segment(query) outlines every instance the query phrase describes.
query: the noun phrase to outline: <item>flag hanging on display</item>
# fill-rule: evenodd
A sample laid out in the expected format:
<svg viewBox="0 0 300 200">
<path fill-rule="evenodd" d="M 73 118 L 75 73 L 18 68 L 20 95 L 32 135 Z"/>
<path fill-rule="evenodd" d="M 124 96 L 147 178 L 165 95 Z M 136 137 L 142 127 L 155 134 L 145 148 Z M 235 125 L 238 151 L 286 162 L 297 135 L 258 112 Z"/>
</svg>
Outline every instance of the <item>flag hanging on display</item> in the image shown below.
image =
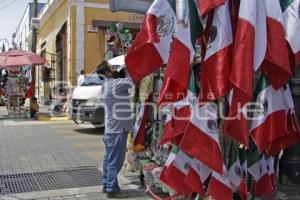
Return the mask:
<svg viewBox="0 0 300 200">
<path fill-rule="evenodd" d="M 268 0 L 264 0 L 266 9 L 267 17 L 267 50 L 265 59 L 262 66 L 263 73 L 268 77 L 269 82 L 271 83 L 275 90 L 279 89 L 288 82 L 292 74 L 289 63 L 289 58 L 287 45 L 286 41 L 283 20 L 283 16 L 280 5 L 280 1 Z"/>
<path fill-rule="evenodd" d="M 165 74 L 165 79 L 162 87 L 160 92 L 160 96 L 158 102 L 160 105 L 163 104 L 176 102 L 186 97 L 188 92 L 190 72 L 190 66 L 193 61 L 195 54 L 195 46 L 196 40 L 202 35 L 203 30 L 198 11 L 197 4 L 196 0 L 180 0 L 176 2 L 176 13 L 177 21 L 173 41 L 171 47 L 170 54 Z"/>
<path fill-rule="evenodd" d="M 266 54 L 267 44 L 266 15 L 265 5 L 263 1 L 257 1 L 241 0 L 240 3 L 239 16 L 237 26 L 233 55 L 234 55 L 233 60 L 232 68 L 230 76 L 230 81 L 232 82 L 233 86 L 232 100 L 229 113 L 229 117 L 237 116 L 242 117 L 242 119 L 230 120 L 226 120 L 224 124 L 224 132 L 240 143 L 249 146 L 248 131 L 248 125 L 247 120 L 244 120 L 242 109 L 245 105 L 247 103 L 251 101 L 253 93 L 253 88 L 254 72 L 258 70 L 264 59 Z"/>
<path fill-rule="evenodd" d="M 201 106 L 197 104 L 193 107 L 191 119 L 186 128 L 180 147 L 183 151 L 202 162 L 213 170 L 217 172 L 222 173 L 223 167 L 223 159 L 222 152 L 220 147 L 219 138 L 219 132 L 217 118 L 218 118 L 218 114 L 216 106 L 210 103 L 205 104 Z"/>
<path fill-rule="evenodd" d="M 250 132 L 252 137 L 258 148 L 260 152 L 264 151 L 268 143 L 283 135 L 286 129 L 286 119 L 285 108 L 284 104 L 281 90 L 275 91 L 273 87 L 269 83 L 265 76 L 261 75 L 257 85 L 254 97 L 255 101 L 255 108 L 253 113 L 252 111 L 252 118 Z"/>
<path fill-rule="evenodd" d="M 128 71 L 133 80 L 136 82 L 141 80 L 148 75 L 157 70 L 164 64 L 168 62 L 169 56 L 170 46 L 175 28 L 176 15 L 175 14 L 175 0 L 155 0 L 152 4 L 145 16 L 144 21 L 139 33 L 128 51 L 125 61 Z"/>
<path fill-rule="evenodd" d="M 286 129 L 283 135 L 272 141 L 268 143 L 266 150 L 267 155 L 273 155 L 273 156 L 280 152 L 282 150 L 299 142 L 300 140 L 300 131 L 299 124 L 297 118 L 293 100 L 291 92 L 289 87 L 288 85 L 282 88 L 281 87 L 282 96 L 285 108 L 286 122 Z"/>
<path fill-rule="evenodd" d="M 166 121 L 163 136 L 161 140 L 161 144 L 165 143 L 170 142 L 178 146 L 180 144 L 185 128 L 187 125 L 189 121 L 191 114 L 191 110 L 193 106 L 197 101 L 197 94 L 198 88 L 193 71 L 192 69 L 190 72 L 189 87 L 189 89 L 187 95 L 184 99 L 177 101 L 179 102 L 172 103 L 167 106 L 168 108 L 166 117 Z"/>
<path fill-rule="evenodd" d="M 199 5 L 201 16 L 205 16 L 206 15 L 211 11 L 217 7 L 223 4 L 225 4 L 225 0 L 197 0 L 199 1 Z"/>
<path fill-rule="evenodd" d="M 274 188 L 269 176 L 267 166 L 267 165 L 264 154 L 260 155 L 258 149 L 256 148 L 248 152 L 247 156 L 247 160 L 248 172 L 250 173 L 254 180 L 252 186 L 251 191 L 254 196 L 260 196 L 274 192 L 275 188 Z"/>
<path fill-rule="evenodd" d="M 209 183 L 208 190 L 208 195 L 210 195 L 215 200 L 232 200 L 232 194 L 233 196 L 231 184 L 229 180 L 227 173 L 225 165 L 223 170 L 225 172 L 222 174 L 216 173 L 218 172 L 213 172 Z"/>
<path fill-rule="evenodd" d="M 202 197 L 206 196 L 205 195 L 205 192 L 203 188 L 203 184 L 208 178 L 212 172 L 212 170 L 200 161 L 196 159 L 193 159 L 191 163 L 191 166 L 188 172 L 188 174 L 185 178 L 185 183 Z"/>
<path fill-rule="evenodd" d="M 239 187 L 242 181 L 243 177 L 243 170 L 239 159 L 238 154 L 237 148 L 234 142 L 232 140 L 231 142 L 229 154 L 228 170 L 228 174 L 230 182 L 237 188 Z"/>
<path fill-rule="evenodd" d="M 271 156 L 267 158 L 266 157 L 266 162 L 267 166 L 268 174 L 270 178 L 270 180 L 275 190 L 276 188 L 276 179 L 275 170 L 274 166 L 275 168 L 274 158 L 275 157 Z"/>
<path fill-rule="evenodd" d="M 163 171 L 160 177 L 161 181 L 169 186 L 177 192 L 181 194 L 189 196 L 193 193 L 193 191 L 189 186 L 184 183 L 184 180 L 188 173 L 191 164 L 192 158 L 180 150 L 179 149 L 175 151 L 172 151 L 170 160 L 166 163 L 166 167 Z M 171 163 L 169 161 L 173 160 Z"/>
<path fill-rule="evenodd" d="M 147 124 L 149 119 L 149 115 L 151 110 L 151 107 L 150 103 L 152 99 L 152 94 L 150 94 L 145 102 L 140 105 L 133 130 L 134 148 L 135 151 L 140 151 L 144 149 L 145 148 L 145 144 L 147 128 Z"/>
<path fill-rule="evenodd" d="M 248 195 L 247 178 L 247 162 L 246 155 L 247 153 L 245 149 L 239 149 L 238 152 L 238 156 L 241 164 L 242 174 L 242 180 L 238 188 L 239 196 L 240 196 L 242 200 L 246 200 L 248 199 Z"/>
<path fill-rule="evenodd" d="M 284 29 L 285 29 L 286 38 L 293 52 L 295 59 L 292 60 L 297 64 L 300 62 L 300 42 L 299 38 L 300 30 L 300 11 L 299 13 L 300 7 L 300 0 L 280 0 L 280 3 L 283 14 Z"/>
<path fill-rule="evenodd" d="M 229 9 L 229 2 L 230 1 L 226 0 L 224 5 L 217 7 L 214 11 L 212 26 L 210 29 L 210 36 L 206 46 L 206 53 L 205 58 L 203 62 L 202 68 L 201 83 L 201 87 L 200 98 L 202 102 L 212 101 L 219 98 L 223 96 L 229 92 L 229 75 L 231 66 L 232 46 L 233 40 L 231 22 L 230 14 Z"/>
</svg>

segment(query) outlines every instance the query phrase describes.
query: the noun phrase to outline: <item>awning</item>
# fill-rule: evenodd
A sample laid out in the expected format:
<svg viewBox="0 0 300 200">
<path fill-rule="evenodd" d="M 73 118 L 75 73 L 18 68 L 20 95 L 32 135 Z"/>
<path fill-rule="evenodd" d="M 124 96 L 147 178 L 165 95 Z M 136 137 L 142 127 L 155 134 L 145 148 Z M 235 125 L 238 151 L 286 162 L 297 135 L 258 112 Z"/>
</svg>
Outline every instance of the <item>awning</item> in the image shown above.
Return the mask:
<svg viewBox="0 0 300 200">
<path fill-rule="evenodd" d="M 153 0 L 110 0 L 109 3 L 110 10 L 113 12 L 119 11 L 132 12 L 141 14 L 145 14 L 149 8 Z"/>
</svg>

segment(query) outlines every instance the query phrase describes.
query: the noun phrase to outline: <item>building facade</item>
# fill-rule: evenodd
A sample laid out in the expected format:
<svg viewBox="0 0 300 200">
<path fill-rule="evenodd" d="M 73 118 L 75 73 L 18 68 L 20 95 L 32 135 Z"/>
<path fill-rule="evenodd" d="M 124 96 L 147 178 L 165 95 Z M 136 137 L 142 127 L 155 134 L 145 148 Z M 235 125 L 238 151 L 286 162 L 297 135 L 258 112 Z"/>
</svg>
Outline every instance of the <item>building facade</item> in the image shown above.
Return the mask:
<svg viewBox="0 0 300 200">
<path fill-rule="evenodd" d="M 22 17 L 17 29 L 15 37 L 16 48 L 18 49 L 25 50 L 31 50 L 31 48 L 32 42 L 31 44 L 32 39 L 31 22 L 34 12 L 34 8 L 33 3 L 28 3 L 28 4 Z M 45 4 L 43 3 L 38 3 L 38 13 L 42 10 Z"/>
<path fill-rule="evenodd" d="M 88 73 L 92 72 L 102 61 L 107 48 L 106 34 L 108 29 L 111 24 L 120 22 L 133 27 L 138 28 L 141 21 L 142 17 L 138 15 L 124 12 L 112 13 L 109 9 L 109 5 L 108 0 L 49 0 L 42 11 L 39 16 L 40 22 L 40 27 L 38 31 L 37 52 L 46 58 L 52 71 L 51 77 L 53 81 L 46 83 L 40 80 L 43 75 L 43 70 L 38 71 L 36 85 L 38 95 L 42 98 L 46 100 L 55 95 L 60 88 L 70 87 L 76 85 L 76 80 L 81 70 L 85 70 Z"/>
</svg>

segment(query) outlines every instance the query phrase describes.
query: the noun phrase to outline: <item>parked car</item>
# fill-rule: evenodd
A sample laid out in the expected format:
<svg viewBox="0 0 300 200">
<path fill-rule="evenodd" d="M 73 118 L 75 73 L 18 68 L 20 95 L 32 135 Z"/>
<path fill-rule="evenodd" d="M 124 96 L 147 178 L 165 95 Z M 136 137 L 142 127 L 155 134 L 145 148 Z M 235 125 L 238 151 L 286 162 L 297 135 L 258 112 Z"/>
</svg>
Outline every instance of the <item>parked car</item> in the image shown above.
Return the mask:
<svg viewBox="0 0 300 200">
<path fill-rule="evenodd" d="M 97 126 L 104 126 L 104 109 L 101 103 L 101 98 L 102 87 L 104 80 L 102 76 L 99 76 L 98 71 L 99 69 L 97 68 L 89 75 L 81 85 L 76 87 L 73 92 L 71 100 L 70 110 L 70 115 L 75 123 L 89 122 L 93 124 L 97 124 Z M 122 68 L 125 64 L 124 59 L 124 55 L 107 60 L 114 68 L 118 70 Z"/>
</svg>

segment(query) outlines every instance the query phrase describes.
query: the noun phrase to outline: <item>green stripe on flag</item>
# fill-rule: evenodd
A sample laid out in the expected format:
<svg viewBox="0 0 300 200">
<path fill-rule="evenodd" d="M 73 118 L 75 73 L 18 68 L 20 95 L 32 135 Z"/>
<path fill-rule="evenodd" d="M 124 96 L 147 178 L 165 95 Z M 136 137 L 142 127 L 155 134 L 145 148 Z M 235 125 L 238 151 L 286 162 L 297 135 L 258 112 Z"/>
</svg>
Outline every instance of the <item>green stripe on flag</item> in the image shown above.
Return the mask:
<svg viewBox="0 0 300 200">
<path fill-rule="evenodd" d="M 280 4 L 281 6 L 282 12 L 286 12 L 284 11 L 289 7 L 291 3 L 293 3 L 294 0 L 280 0 Z"/>
<path fill-rule="evenodd" d="M 247 151 L 247 166 L 248 168 L 252 166 L 256 163 L 260 161 L 261 156 L 260 155 L 257 147 L 256 147 L 250 151 Z"/>
<path fill-rule="evenodd" d="M 194 73 L 193 68 L 191 68 L 190 73 L 189 88 L 190 91 L 195 94 L 196 97 L 197 95 L 199 90 L 195 77 Z"/>
<path fill-rule="evenodd" d="M 244 149 L 238 149 L 238 156 L 241 164 L 243 164 L 246 160 L 246 150 Z"/>
<path fill-rule="evenodd" d="M 175 14 L 176 12 L 176 0 L 167 0 L 174 12 Z"/>
<path fill-rule="evenodd" d="M 254 97 L 254 102 L 255 102 L 258 96 L 261 92 L 263 90 L 269 86 L 270 85 L 268 80 L 267 79 L 265 75 L 261 74 L 261 75 L 258 81 L 253 97 Z"/>
<path fill-rule="evenodd" d="M 191 41 L 195 51 L 195 45 L 196 41 L 200 35 L 201 36 L 203 33 L 203 27 L 201 23 L 199 14 L 198 13 L 198 9 L 196 4 L 194 0 L 189 0 L 188 3 L 189 3 L 190 19 L 190 23 L 191 37 Z"/>
<path fill-rule="evenodd" d="M 175 145 L 173 145 L 171 152 L 171 153 L 176 154 L 181 150 Z"/>
<path fill-rule="evenodd" d="M 228 169 L 233 165 L 236 163 L 238 156 L 237 152 L 237 148 L 234 142 L 232 140 L 231 142 L 229 154 L 229 156 Z"/>
</svg>

